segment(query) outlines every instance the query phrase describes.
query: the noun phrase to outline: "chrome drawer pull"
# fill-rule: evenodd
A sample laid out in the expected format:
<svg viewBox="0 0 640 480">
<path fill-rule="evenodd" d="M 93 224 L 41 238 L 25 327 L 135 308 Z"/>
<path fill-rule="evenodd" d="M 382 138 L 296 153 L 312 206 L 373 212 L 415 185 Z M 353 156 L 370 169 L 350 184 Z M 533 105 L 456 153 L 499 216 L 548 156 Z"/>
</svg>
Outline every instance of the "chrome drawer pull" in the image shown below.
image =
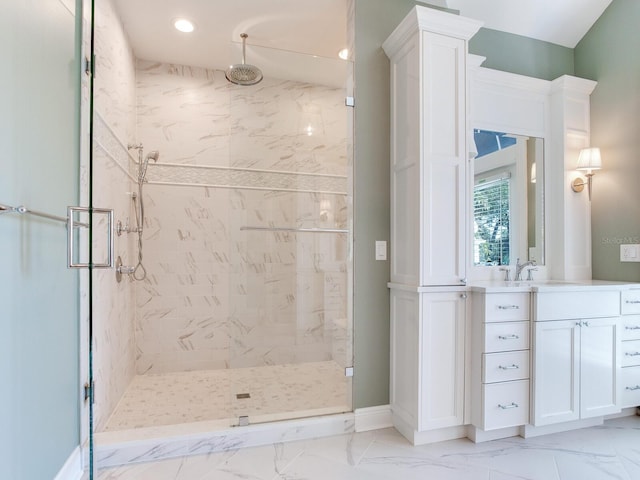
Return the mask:
<svg viewBox="0 0 640 480">
<path fill-rule="evenodd" d="M 510 405 L 506 405 L 498 404 L 498 406 L 499 408 L 504 410 L 507 409 L 519 408 L 519 405 L 515 403 L 512 402 Z"/>
<path fill-rule="evenodd" d="M 640 352 L 625 352 L 625 355 L 628 356 L 632 357 L 636 356 L 640 356 Z"/>
<path fill-rule="evenodd" d="M 504 370 L 519 369 L 519 366 L 515 364 L 511 364 L 513 365 L 507 366 L 500 365 L 498 368 Z"/>
<path fill-rule="evenodd" d="M 497 308 L 503 310 L 518 309 L 521 308 L 517 305 L 498 305 Z"/>
<path fill-rule="evenodd" d="M 625 303 L 628 304 L 640 304 L 640 300 L 626 300 Z"/>
<path fill-rule="evenodd" d="M 640 390 L 640 385 L 637 385 L 633 387 L 626 387 L 626 390 L 633 391 Z"/>
<path fill-rule="evenodd" d="M 510 335 L 502 335 L 498 336 L 499 339 L 504 340 L 518 339 L 521 338 L 517 335 L 514 334 Z"/>
<path fill-rule="evenodd" d="M 625 326 L 625 329 L 628 330 L 640 330 L 640 326 Z"/>
</svg>

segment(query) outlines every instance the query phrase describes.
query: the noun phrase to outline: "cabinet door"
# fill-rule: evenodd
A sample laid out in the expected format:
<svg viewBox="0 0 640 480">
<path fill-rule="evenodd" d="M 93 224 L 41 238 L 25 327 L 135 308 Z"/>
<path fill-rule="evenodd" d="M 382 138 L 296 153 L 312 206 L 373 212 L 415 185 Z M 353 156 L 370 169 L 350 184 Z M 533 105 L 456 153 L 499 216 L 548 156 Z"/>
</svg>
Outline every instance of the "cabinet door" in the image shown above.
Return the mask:
<svg viewBox="0 0 640 480">
<path fill-rule="evenodd" d="M 421 138 L 422 154 L 421 189 L 422 206 L 421 285 L 460 285 L 466 276 L 465 246 L 466 242 L 466 115 L 466 44 L 464 40 L 430 32 L 422 32 L 422 126 Z"/>
<path fill-rule="evenodd" d="M 459 425 L 463 425 L 464 407 L 464 379 L 466 294 L 459 292 L 421 294 L 422 314 L 420 332 L 420 369 L 419 430 L 428 430 Z"/>
<path fill-rule="evenodd" d="M 580 395 L 580 367 L 579 363 L 580 353 L 580 321 L 572 320 L 562 321 L 534 322 L 534 338 L 533 349 L 534 353 L 533 372 L 533 425 L 538 426 L 574 420 L 578 419 L 580 415 L 579 405 Z"/>
<path fill-rule="evenodd" d="M 580 333 L 581 346 L 580 401 L 580 418 L 586 418 L 606 415 L 619 412 L 618 386 L 617 375 L 618 369 L 619 333 L 619 318 L 608 318 L 592 319 L 581 322 Z"/>
</svg>

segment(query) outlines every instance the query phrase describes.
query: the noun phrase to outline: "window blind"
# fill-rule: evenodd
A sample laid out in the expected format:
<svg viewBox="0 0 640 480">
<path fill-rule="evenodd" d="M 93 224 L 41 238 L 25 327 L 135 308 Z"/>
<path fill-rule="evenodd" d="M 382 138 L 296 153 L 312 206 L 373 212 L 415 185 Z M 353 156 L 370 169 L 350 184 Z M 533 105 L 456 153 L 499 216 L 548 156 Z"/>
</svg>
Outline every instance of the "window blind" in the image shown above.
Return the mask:
<svg viewBox="0 0 640 480">
<path fill-rule="evenodd" d="M 510 225 L 510 207 L 509 203 L 510 193 L 510 175 L 507 171 L 499 175 L 482 179 L 474 186 L 474 264 L 479 265 L 508 265 L 510 261 L 509 257 Z"/>
</svg>

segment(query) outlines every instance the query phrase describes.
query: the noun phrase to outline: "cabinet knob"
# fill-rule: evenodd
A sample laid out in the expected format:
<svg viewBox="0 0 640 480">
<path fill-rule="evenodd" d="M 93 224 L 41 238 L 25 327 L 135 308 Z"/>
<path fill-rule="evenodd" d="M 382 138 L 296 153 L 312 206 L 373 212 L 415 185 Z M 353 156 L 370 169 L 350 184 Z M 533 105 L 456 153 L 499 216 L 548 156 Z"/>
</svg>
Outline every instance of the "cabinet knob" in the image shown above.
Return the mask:
<svg viewBox="0 0 640 480">
<path fill-rule="evenodd" d="M 462 293 L 461 295 L 460 293 L 460 297 L 461 299 L 465 299 L 467 298 L 467 294 L 466 293 Z"/>
</svg>

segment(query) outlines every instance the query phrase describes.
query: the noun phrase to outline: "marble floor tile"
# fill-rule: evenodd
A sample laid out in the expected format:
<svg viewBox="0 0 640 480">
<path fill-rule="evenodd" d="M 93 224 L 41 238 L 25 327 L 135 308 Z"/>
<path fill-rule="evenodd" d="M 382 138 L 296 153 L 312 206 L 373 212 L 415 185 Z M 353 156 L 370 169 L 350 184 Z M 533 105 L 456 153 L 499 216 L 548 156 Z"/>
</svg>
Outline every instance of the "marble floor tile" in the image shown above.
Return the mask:
<svg viewBox="0 0 640 480">
<path fill-rule="evenodd" d="M 448 480 L 635 480 L 640 478 L 640 416 L 631 416 L 608 421 L 602 426 L 526 439 L 518 437 L 477 444 L 464 439 L 413 447 L 395 429 L 388 429 L 244 449 L 210 455 L 185 457 L 137 465 L 105 469 L 99 472 L 98 480 L 218 480 L 235 479 L 258 480 L 403 480 L 419 479 Z"/>
</svg>

